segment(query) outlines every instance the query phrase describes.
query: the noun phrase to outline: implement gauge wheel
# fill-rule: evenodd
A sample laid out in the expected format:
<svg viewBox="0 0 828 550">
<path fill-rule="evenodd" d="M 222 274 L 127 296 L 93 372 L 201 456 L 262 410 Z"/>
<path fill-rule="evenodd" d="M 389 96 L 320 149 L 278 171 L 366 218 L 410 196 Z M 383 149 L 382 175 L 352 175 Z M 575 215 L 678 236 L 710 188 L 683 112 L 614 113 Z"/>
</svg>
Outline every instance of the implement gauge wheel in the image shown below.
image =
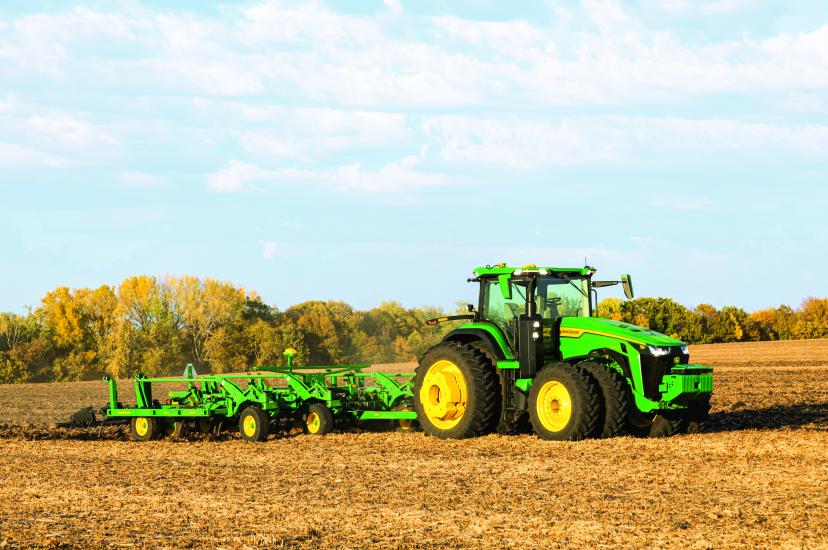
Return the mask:
<svg viewBox="0 0 828 550">
<path fill-rule="evenodd" d="M 269 416 L 257 406 L 252 405 L 245 408 L 242 412 L 239 418 L 239 431 L 242 440 L 248 442 L 260 442 L 266 440 L 269 432 Z"/>
<path fill-rule="evenodd" d="M 155 417 L 135 417 L 131 419 L 130 430 L 132 438 L 137 441 L 148 441 L 157 437 L 160 435 L 159 423 Z"/>
<path fill-rule="evenodd" d="M 334 427 L 334 420 L 332 412 L 328 407 L 321 403 L 311 403 L 308 408 L 304 416 L 302 424 L 303 430 L 306 434 L 315 435 L 325 435 L 331 432 Z"/>
<path fill-rule="evenodd" d="M 584 439 L 594 434 L 602 411 L 600 391 L 589 374 L 583 368 L 557 363 L 544 366 L 534 379 L 529 398 L 529 408 L 530 420 L 537 435 L 546 440 L 575 441 Z"/>
<path fill-rule="evenodd" d="M 453 342 L 444 342 L 430 349 L 421 359 L 416 371 L 413 390 L 415 407 L 420 425 L 426 434 L 445 439 L 459 439 L 483 435 L 494 431 L 500 416 L 501 395 L 500 382 L 494 366 L 482 352 L 474 347 Z"/>
</svg>

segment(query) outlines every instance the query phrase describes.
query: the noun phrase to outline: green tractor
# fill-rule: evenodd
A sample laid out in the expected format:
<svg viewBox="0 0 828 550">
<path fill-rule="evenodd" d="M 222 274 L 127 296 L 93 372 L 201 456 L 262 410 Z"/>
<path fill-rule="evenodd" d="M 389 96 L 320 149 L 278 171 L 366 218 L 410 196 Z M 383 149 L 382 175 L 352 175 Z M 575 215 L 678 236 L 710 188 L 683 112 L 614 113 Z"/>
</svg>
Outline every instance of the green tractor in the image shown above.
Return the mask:
<svg viewBox="0 0 828 550">
<path fill-rule="evenodd" d="M 625 434 L 644 437 L 670 436 L 682 432 L 702 432 L 708 417 L 713 386 L 712 368 L 689 363 L 689 349 L 683 342 L 657 332 L 626 323 L 595 317 L 598 288 L 621 284 L 628 299 L 633 299 L 632 279 L 625 274 L 620 281 L 594 281 L 595 268 L 510 267 L 502 264 L 477 268 L 469 282 L 479 283 L 479 306 L 468 305 L 469 314 L 429 320 L 429 324 L 461 320 L 468 321 L 449 332 L 440 343 L 425 353 L 418 364 L 414 384 L 414 401 L 421 427 L 428 435 L 456 439 L 496 432 L 503 434 L 528 432 L 530 427 L 543 439 L 573 441 L 591 437 L 609 437 Z"/>
</svg>

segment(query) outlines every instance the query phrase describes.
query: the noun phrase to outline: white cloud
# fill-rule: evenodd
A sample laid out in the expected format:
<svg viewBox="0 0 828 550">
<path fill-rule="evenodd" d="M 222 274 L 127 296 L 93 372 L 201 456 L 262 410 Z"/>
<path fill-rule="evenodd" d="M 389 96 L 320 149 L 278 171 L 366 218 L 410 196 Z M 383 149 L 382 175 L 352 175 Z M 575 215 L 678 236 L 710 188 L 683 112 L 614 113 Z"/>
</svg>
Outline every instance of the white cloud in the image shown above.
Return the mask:
<svg viewBox="0 0 828 550">
<path fill-rule="evenodd" d="M 446 184 L 446 178 L 440 174 L 415 170 L 427 153 L 427 148 L 423 148 L 418 155 L 410 155 L 385 165 L 375 170 L 366 170 L 360 162 L 344 165 L 332 170 L 303 170 L 291 168 L 268 170 L 255 165 L 237 160 L 231 160 L 226 168 L 207 176 L 207 186 L 215 191 L 226 192 L 237 192 L 253 188 L 252 183 L 257 182 L 264 184 L 304 183 L 323 185 L 337 190 L 382 193 L 401 193 L 412 192 L 422 188 L 440 186 Z"/>
<path fill-rule="evenodd" d="M 0 167 L 7 168 L 58 168 L 68 164 L 64 160 L 49 154 L 28 147 L 10 143 L 6 143 L 0 142 Z"/>
<path fill-rule="evenodd" d="M 343 190 L 352 190 L 387 193 L 395 193 L 415 191 L 420 188 L 441 186 L 448 182 L 442 174 L 426 173 L 415 171 L 416 166 L 421 162 L 422 156 L 409 155 L 399 160 L 388 164 L 376 171 L 364 171 L 360 162 L 341 167 L 335 172 L 326 176 L 326 180 L 334 186 Z"/>
<path fill-rule="evenodd" d="M 662 6 L 665 11 L 677 13 L 697 13 L 705 15 L 709 15 L 735 11 L 748 7 L 752 2 L 752 0 L 717 0 L 707 1 L 695 0 L 691 1 L 687 0 L 663 0 Z"/>
<path fill-rule="evenodd" d="M 259 241 L 259 244 L 262 248 L 262 258 L 266 260 L 272 260 L 275 256 L 277 252 L 278 248 L 276 243 L 271 241 Z"/>
<path fill-rule="evenodd" d="M 715 93 L 755 94 L 765 92 L 824 89 L 828 84 L 828 25 L 813 31 L 762 38 L 747 36 L 725 42 L 686 39 L 671 31 L 646 27 L 618 0 L 583 0 L 581 12 L 598 26 L 599 31 L 570 33 L 526 21 L 475 21 L 453 16 L 411 19 L 432 39 L 423 41 L 384 25 L 382 17 L 339 14 L 317 2 L 288 6 L 274 0 L 243 7 L 226 7 L 221 17 L 172 15 L 136 7 L 120 15 L 86 8 L 18 18 L 0 40 L 0 55 L 19 65 L 23 75 L 38 69 L 62 79 L 67 71 L 94 78 L 102 86 L 120 84 L 125 78 L 137 84 L 152 83 L 152 91 L 234 96 L 270 96 L 293 102 L 369 107 L 379 110 L 443 107 L 502 106 L 504 101 L 539 107 L 550 104 L 599 105 L 627 105 L 658 101 L 668 103 Z M 739 8 L 743 0 L 719 0 L 701 3 L 674 0 L 663 3 L 664 9 L 692 9 L 712 12 Z M 141 52 L 139 56 L 107 62 L 104 54 L 110 45 Z M 457 39 L 473 47 L 458 48 Z"/>
<path fill-rule="evenodd" d="M 42 139 L 60 144 L 60 145 L 72 148 L 83 148 L 104 145 L 112 145 L 118 141 L 107 131 L 99 125 L 93 124 L 63 113 L 53 113 L 51 114 L 33 116 L 27 120 L 27 127 L 39 134 Z"/>
<path fill-rule="evenodd" d="M 705 197 L 677 197 L 658 197 L 651 200 L 650 205 L 657 208 L 664 209 L 668 209 L 683 212 L 707 210 L 716 204 L 712 199 Z"/>
<path fill-rule="evenodd" d="M 525 21 L 477 21 L 451 16 L 439 16 L 432 19 L 436 27 L 446 35 L 453 36 L 476 46 L 483 47 L 514 54 L 525 55 L 527 49 L 542 46 L 549 38 L 541 29 Z"/>
<path fill-rule="evenodd" d="M 11 114 L 15 112 L 19 109 L 19 101 L 16 95 L 10 92 L 6 94 L 5 99 L 0 100 L 0 115 Z"/>
<path fill-rule="evenodd" d="M 250 187 L 249 183 L 260 181 L 273 180 L 278 178 L 278 173 L 265 170 L 255 165 L 233 159 L 228 162 L 227 167 L 219 171 L 208 175 L 207 180 L 207 184 L 210 189 L 221 192 L 236 192 L 244 190 Z"/>
<path fill-rule="evenodd" d="M 119 181 L 124 185 L 130 187 L 156 187 L 168 184 L 168 180 L 166 178 L 156 175 L 143 172 L 133 171 L 122 171 L 119 176 Z"/>
<path fill-rule="evenodd" d="M 403 143 L 410 138 L 411 132 L 407 124 L 407 117 L 400 113 L 371 112 L 358 110 L 348 111 L 339 109 L 266 107 L 267 108 L 246 107 L 241 110 L 241 116 L 252 125 L 265 127 L 242 132 L 238 138 L 246 151 L 271 157 L 285 157 L 306 160 L 356 148 L 384 148 Z"/>
<path fill-rule="evenodd" d="M 548 167 L 666 157 L 686 157 L 693 154 L 778 153 L 820 156 L 828 149 L 828 126 L 806 125 L 792 127 L 755 123 L 743 123 L 720 119 L 699 120 L 661 117 L 587 117 L 559 121 L 528 121 L 512 118 L 503 119 L 462 116 L 427 117 L 423 131 L 434 138 L 444 160 L 455 163 L 494 165 L 504 169 L 536 170 Z"/>
<path fill-rule="evenodd" d="M 387 8 L 389 12 L 395 15 L 399 15 L 403 12 L 403 8 L 399 0 L 383 0 L 383 5 Z"/>
<path fill-rule="evenodd" d="M 581 4 L 584 10 L 594 23 L 603 29 L 609 30 L 629 25 L 635 23 L 635 19 L 628 13 L 624 9 L 620 3 L 616 0 L 581 0 Z"/>
</svg>

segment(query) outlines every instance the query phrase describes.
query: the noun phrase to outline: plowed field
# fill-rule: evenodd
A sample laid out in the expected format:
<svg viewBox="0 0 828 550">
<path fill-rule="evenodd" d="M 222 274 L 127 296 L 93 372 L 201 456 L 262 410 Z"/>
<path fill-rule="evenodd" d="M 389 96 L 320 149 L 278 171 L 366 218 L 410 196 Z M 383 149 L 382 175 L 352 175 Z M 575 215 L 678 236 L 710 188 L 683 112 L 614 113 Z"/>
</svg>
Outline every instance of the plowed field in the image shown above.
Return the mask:
<svg viewBox="0 0 828 550">
<path fill-rule="evenodd" d="M 260 445 L 244 444 L 231 435 L 216 439 L 193 437 L 187 441 L 129 442 L 118 427 L 106 429 L 98 439 L 96 431 L 48 427 L 82 405 L 102 405 L 107 397 L 104 383 L 89 383 L 0 386 L 0 526 L 0 546 L 284 547 L 445 546 L 498 547 L 828 547 L 828 340 L 701 346 L 693 348 L 693 361 L 717 367 L 711 433 L 650 440 L 621 438 L 570 443 L 543 442 L 531 436 L 490 436 L 468 441 L 441 441 L 415 433 L 338 433 L 323 437 L 281 434 Z"/>
</svg>

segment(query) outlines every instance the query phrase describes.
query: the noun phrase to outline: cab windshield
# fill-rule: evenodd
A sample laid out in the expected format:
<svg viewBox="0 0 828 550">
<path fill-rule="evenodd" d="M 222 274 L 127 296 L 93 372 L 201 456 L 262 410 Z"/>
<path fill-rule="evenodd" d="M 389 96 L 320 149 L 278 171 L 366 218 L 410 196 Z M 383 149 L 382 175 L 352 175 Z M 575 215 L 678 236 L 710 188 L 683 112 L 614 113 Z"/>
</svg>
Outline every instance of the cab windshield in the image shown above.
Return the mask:
<svg viewBox="0 0 828 550">
<path fill-rule="evenodd" d="M 543 317 L 545 326 L 551 326 L 551 322 L 562 317 L 590 317 L 589 287 L 587 279 L 578 274 L 565 273 L 536 278 L 535 301 L 537 313 Z M 530 279 L 513 278 L 510 283 L 511 291 L 511 299 L 504 298 L 498 280 L 494 279 L 484 282 L 482 301 L 483 317 L 499 325 L 507 334 L 512 335 L 515 320 L 521 315 L 525 313 L 527 292 Z"/>
</svg>

